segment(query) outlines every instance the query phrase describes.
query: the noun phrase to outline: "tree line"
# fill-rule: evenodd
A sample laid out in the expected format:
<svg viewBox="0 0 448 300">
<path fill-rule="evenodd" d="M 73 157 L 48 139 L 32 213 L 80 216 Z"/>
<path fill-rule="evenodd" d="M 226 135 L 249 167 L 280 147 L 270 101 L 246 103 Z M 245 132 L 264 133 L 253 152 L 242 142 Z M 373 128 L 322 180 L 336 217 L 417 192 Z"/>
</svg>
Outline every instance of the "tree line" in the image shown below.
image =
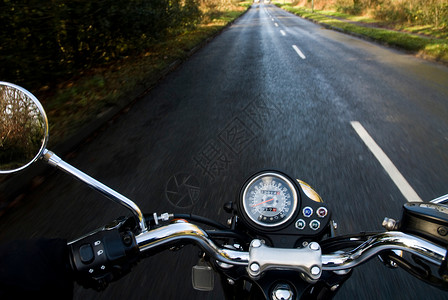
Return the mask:
<svg viewBox="0 0 448 300">
<path fill-rule="evenodd" d="M 330 8 L 339 11 L 352 14 L 368 14 L 377 19 L 392 23 L 399 24 L 407 23 L 413 25 L 430 25 L 440 29 L 448 29 L 448 0 L 314 0 L 315 8 L 329 9 Z M 298 3 L 310 5 L 312 0 L 293 0 L 293 3 Z"/>
<path fill-rule="evenodd" d="M 23 83 L 40 85 L 75 74 L 80 70 L 103 64 L 124 56 L 141 51 L 156 41 L 196 26 L 200 22 L 202 15 L 197 0 L 85 0 L 0 0 L 0 29 L 0 80 L 23 84 Z"/>
<path fill-rule="evenodd" d="M 341 10 L 352 10 L 356 13 L 357 12 L 368 11 L 375 17 L 379 19 L 394 22 L 422 25 L 433 25 L 439 28 L 448 27 L 448 0 L 353 0 L 353 6 L 345 0 L 339 0 Z"/>
</svg>

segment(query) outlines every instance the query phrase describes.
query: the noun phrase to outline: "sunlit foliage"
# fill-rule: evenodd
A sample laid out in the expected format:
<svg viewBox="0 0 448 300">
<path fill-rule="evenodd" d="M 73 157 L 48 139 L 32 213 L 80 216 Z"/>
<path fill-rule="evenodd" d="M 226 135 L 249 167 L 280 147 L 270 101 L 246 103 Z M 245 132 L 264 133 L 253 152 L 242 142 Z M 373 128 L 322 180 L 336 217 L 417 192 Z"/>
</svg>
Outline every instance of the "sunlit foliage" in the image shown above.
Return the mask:
<svg viewBox="0 0 448 300">
<path fill-rule="evenodd" d="M 448 29 L 448 0 L 313 0 L 316 9 L 335 9 L 341 12 L 353 14 L 359 14 L 370 15 L 376 19 L 394 23 L 405 23 L 413 25 L 431 25 L 443 29 Z M 295 0 L 292 2 L 304 5 L 310 5 L 312 0 Z"/>
</svg>

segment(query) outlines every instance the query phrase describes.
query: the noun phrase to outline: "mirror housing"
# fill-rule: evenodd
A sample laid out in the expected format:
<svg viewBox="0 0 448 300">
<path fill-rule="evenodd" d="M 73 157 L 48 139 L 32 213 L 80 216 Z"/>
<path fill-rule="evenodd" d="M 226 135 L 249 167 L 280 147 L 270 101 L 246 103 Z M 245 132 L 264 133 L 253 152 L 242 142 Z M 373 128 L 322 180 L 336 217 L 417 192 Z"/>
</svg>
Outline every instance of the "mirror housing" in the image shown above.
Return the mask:
<svg viewBox="0 0 448 300">
<path fill-rule="evenodd" d="M 0 82 L 0 174 L 7 174 L 17 172 L 27 167 L 42 156 L 47 144 L 49 135 L 49 128 L 47 116 L 41 104 L 34 95 L 25 89 L 16 85 L 6 82 Z"/>
</svg>

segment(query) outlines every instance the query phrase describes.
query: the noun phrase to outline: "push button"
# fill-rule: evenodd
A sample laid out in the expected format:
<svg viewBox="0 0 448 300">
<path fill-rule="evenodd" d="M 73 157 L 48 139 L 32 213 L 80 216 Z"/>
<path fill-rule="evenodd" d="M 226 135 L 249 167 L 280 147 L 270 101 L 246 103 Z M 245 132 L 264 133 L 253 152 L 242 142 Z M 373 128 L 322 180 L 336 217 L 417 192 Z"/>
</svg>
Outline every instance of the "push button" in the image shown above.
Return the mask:
<svg viewBox="0 0 448 300">
<path fill-rule="evenodd" d="M 326 215 L 327 217 L 328 211 L 325 207 L 319 207 L 317 210 L 317 214 L 320 218 L 324 218 Z"/>
<path fill-rule="evenodd" d="M 89 244 L 83 244 L 79 249 L 79 253 L 81 262 L 85 264 L 87 264 L 91 263 L 94 259 L 94 254 L 92 246 Z"/>
<path fill-rule="evenodd" d="M 296 221 L 295 227 L 300 230 L 304 229 L 306 225 L 306 222 L 302 219 L 300 219 Z"/>
<path fill-rule="evenodd" d="M 308 206 L 304 208 L 303 211 L 303 215 L 306 217 L 310 217 L 313 213 L 313 209 L 310 207 Z"/>
<path fill-rule="evenodd" d="M 316 220 L 312 220 L 310 223 L 310 225 L 309 225 L 312 230 L 318 230 L 320 227 L 320 222 Z"/>
</svg>

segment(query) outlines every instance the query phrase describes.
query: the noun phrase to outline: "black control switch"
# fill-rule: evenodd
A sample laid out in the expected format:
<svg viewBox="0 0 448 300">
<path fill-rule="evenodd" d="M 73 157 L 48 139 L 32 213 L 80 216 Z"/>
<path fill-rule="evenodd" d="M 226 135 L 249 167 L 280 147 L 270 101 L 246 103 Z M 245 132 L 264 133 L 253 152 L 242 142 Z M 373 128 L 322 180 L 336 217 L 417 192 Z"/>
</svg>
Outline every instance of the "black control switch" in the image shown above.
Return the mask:
<svg viewBox="0 0 448 300">
<path fill-rule="evenodd" d="M 79 249 L 79 253 L 81 262 L 85 264 L 87 264 L 91 263 L 94 259 L 94 254 L 92 246 L 89 244 L 83 244 Z"/>
</svg>

